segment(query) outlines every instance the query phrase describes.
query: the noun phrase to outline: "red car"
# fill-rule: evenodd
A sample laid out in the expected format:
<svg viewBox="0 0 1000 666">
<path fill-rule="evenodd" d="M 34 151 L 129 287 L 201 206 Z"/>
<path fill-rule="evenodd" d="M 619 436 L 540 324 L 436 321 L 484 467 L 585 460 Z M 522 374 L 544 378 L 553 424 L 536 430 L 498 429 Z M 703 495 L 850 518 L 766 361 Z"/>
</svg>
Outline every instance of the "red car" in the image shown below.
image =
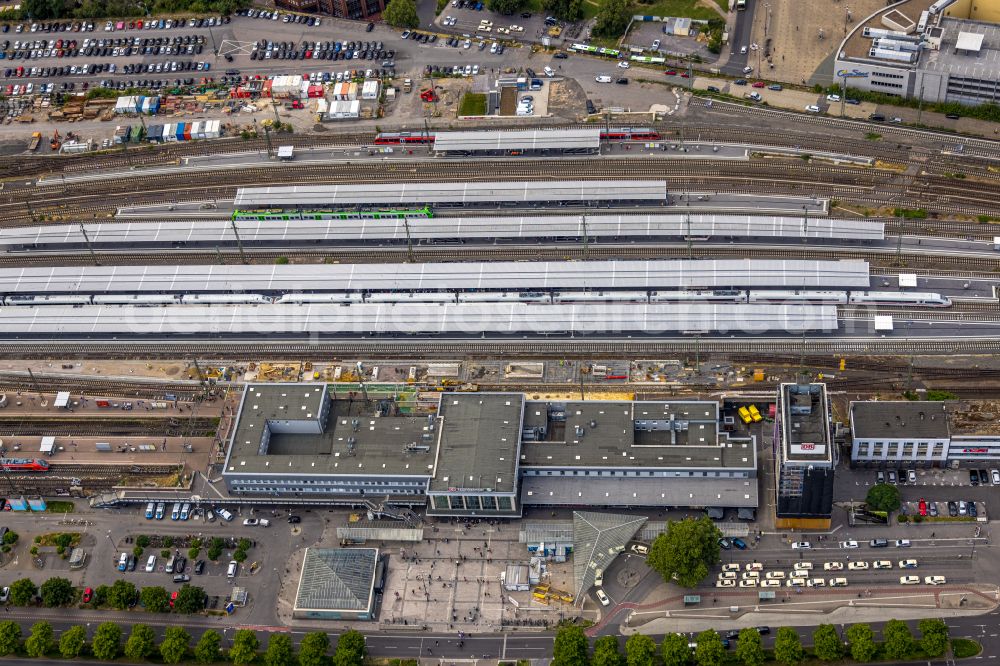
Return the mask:
<svg viewBox="0 0 1000 666">
<path fill-rule="evenodd" d="M 93 594 L 92 588 L 88 587 L 84 591 L 82 599 L 83 603 L 88 603 L 91 601 Z"/>
<path fill-rule="evenodd" d="M 757 88 L 764 88 L 766 84 L 762 81 L 757 81 L 752 84 L 752 87 Z"/>
<path fill-rule="evenodd" d="M 919 514 L 922 516 L 927 516 L 927 503 L 922 497 L 919 501 Z"/>
<path fill-rule="evenodd" d="M 686 72 L 682 72 L 680 75 L 681 78 L 690 78 L 690 74 L 689 74 Z"/>
<path fill-rule="evenodd" d="M 174 603 L 178 596 L 178 591 L 175 591 L 171 593 L 171 594 L 169 605 L 172 609 L 174 607 Z"/>
<path fill-rule="evenodd" d="M 664 74 L 669 76 L 673 76 L 677 74 L 676 70 L 668 70 L 664 72 Z"/>
</svg>

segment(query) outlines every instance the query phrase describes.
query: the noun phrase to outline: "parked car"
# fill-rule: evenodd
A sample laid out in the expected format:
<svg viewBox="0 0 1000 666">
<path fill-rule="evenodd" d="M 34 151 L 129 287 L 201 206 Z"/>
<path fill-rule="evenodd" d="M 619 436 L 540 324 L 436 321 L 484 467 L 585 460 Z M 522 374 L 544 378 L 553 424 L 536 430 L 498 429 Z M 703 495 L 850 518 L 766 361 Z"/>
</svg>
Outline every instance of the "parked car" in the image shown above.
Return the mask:
<svg viewBox="0 0 1000 666">
<path fill-rule="evenodd" d="M 205 564 L 205 560 L 197 560 L 194 566 L 193 570 L 196 575 L 202 575 L 204 571 Z"/>
<path fill-rule="evenodd" d="M 610 604 L 610 600 L 606 593 L 601 588 L 597 588 L 596 595 L 600 602 L 603 606 L 607 606 Z"/>
<path fill-rule="evenodd" d="M 807 541 L 800 542 L 792 542 L 792 550 L 798 550 L 811 549 L 811 543 Z"/>
</svg>

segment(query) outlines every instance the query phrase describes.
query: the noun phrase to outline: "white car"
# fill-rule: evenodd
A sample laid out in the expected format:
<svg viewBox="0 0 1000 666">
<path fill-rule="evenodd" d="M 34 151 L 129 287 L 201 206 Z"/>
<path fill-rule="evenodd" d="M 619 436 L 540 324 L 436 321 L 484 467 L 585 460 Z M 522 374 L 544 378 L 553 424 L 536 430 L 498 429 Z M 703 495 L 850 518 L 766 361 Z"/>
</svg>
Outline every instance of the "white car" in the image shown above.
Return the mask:
<svg viewBox="0 0 1000 666">
<path fill-rule="evenodd" d="M 935 575 L 933 576 L 926 576 L 924 579 L 924 583 L 930 585 L 943 585 L 947 582 L 945 576 Z"/>
<path fill-rule="evenodd" d="M 848 586 L 848 582 L 846 578 L 830 578 L 829 581 L 829 587 L 844 587 Z"/>
<path fill-rule="evenodd" d="M 867 561 L 853 561 L 848 563 L 848 570 L 854 571 L 863 570 L 869 570 L 869 565 Z"/>
<path fill-rule="evenodd" d="M 554 77 L 556 73 L 551 67 L 547 66 L 546 65 L 543 69 L 544 72 L 547 77 Z"/>
<path fill-rule="evenodd" d="M 622 69 L 628 69 L 630 68 L 630 64 L 626 61 L 621 61 L 618 63 L 618 67 Z"/>
<path fill-rule="evenodd" d="M 737 582 L 734 580 L 727 579 L 723 579 L 716 582 L 716 588 L 732 588 L 737 586 Z"/>
<path fill-rule="evenodd" d="M 742 573 L 742 580 L 755 580 L 760 579 L 760 572 L 756 571 L 750 571 Z"/>
<path fill-rule="evenodd" d="M 470 39 L 466 39 L 463 43 L 463 48 L 468 50 L 471 46 L 471 41 Z"/>
<path fill-rule="evenodd" d="M 899 539 L 895 541 L 895 546 L 898 548 L 907 548 L 911 546 L 911 541 L 907 539 Z"/>
<path fill-rule="evenodd" d="M 801 561 L 794 564 L 793 567 L 796 570 L 804 570 L 808 571 L 813 569 L 813 563 L 806 561 Z"/>
<path fill-rule="evenodd" d="M 873 561 L 873 569 L 893 569 L 892 562 L 887 560 L 881 560 L 879 561 Z"/>
<path fill-rule="evenodd" d="M 792 542 L 792 550 L 800 550 L 811 549 L 811 543 L 806 541 L 801 542 Z"/>
<path fill-rule="evenodd" d="M 243 526 L 256 526 L 259 524 L 259 520 L 255 518 L 248 518 L 243 520 Z"/>
<path fill-rule="evenodd" d="M 750 579 L 746 580 L 741 580 L 739 583 L 739 587 L 744 588 L 757 587 L 758 583 L 757 579 Z"/>
<path fill-rule="evenodd" d="M 749 65 L 744 67 L 742 71 L 743 71 L 744 74 L 750 74 L 754 71 L 752 66 L 749 66 Z"/>
<path fill-rule="evenodd" d="M 780 580 L 785 578 L 785 573 L 781 571 L 772 571 L 766 573 L 765 576 L 768 579 Z"/>
<path fill-rule="evenodd" d="M 826 587 L 826 581 L 821 578 L 814 578 L 807 581 L 807 587 Z"/>
<path fill-rule="evenodd" d="M 738 578 L 737 573 L 733 571 L 725 571 L 727 572 L 722 572 L 717 575 L 720 580 L 734 580 Z"/>
<path fill-rule="evenodd" d="M 765 580 L 760 582 L 760 587 L 765 588 L 780 588 L 782 584 L 780 580 L 768 579 L 770 580 Z"/>
<path fill-rule="evenodd" d="M 722 569 L 723 572 L 736 572 L 741 570 L 740 564 L 736 563 L 723 564 Z"/>
<path fill-rule="evenodd" d="M 805 111 L 812 113 L 820 113 L 820 108 L 816 105 L 809 105 L 805 107 Z"/>
<path fill-rule="evenodd" d="M 844 569 L 843 563 L 839 562 L 825 562 L 824 565 L 824 571 L 840 571 Z"/>
<path fill-rule="evenodd" d="M 517 25 L 512 25 L 509 27 L 509 31 L 520 32 L 524 31 L 524 27 Z"/>
<path fill-rule="evenodd" d="M 763 563 L 757 562 L 750 562 L 745 565 L 745 571 L 763 571 L 764 567 Z"/>
<path fill-rule="evenodd" d="M 854 540 L 850 540 L 848 541 L 843 541 L 839 544 L 841 548 L 850 549 L 855 549 L 859 548 L 858 542 Z"/>
<path fill-rule="evenodd" d="M 840 95 L 834 94 L 828 94 L 826 97 L 827 101 L 832 102 L 839 102 L 842 100 L 841 99 Z"/>
<path fill-rule="evenodd" d="M 807 579 L 800 577 L 794 577 L 785 582 L 787 587 L 802 587 L 807 585 Z"/>
<path fill-rule="evenodd" d="M 659 49 L 661 42 L 659 39 L 657 39 L 653 41 L 651 46 L 651 50 L 655 51 Z"/>
<path fill-rule="evenodd" d="M 915 559 L 905 559 L 907 560 L 902 560 L 898 562 L 898 566 L 902 569 L 907 568 L 917 568 L 919 562 Z"/>
<path fill-rule="evenodd" d="M 607 606 L 610 604 L 610 600 L 606 593 L 602 589 L 598 588 L 596 592 L 596 595 L 603 606 Z"/>
<path fill-rule="evenodd" d="M 899 581 L 901 585 L 915 585 L 920 583 L 920 577 L 916 575 L 909 575 L 905 576 L 901 576 Z"/>
</svg>

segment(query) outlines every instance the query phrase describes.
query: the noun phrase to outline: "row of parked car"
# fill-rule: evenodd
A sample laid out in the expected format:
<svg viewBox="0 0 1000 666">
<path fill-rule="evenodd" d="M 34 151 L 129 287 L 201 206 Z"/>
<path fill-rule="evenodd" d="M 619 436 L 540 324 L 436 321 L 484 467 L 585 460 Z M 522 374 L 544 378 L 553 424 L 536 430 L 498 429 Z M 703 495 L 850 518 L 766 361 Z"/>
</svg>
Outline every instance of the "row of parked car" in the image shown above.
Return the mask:
<svg viewBox="0 0 1000 666">
<path fill-rule="evenodd" d="M 367 41 L 350 42 L 328 41 L 302 41 L 298 47 L 291 41 L 274 41 L 262 39 L 255 44 L 250 55 L 251 60 L 285 59 L 298 60 L 312 59 L 323 60 L 392 60 L 395 56 L 395 50 L 385 49 L 383 42 Z"/>
<path fill-rule="evenodd" d="M 239 10 L 236 15 L 265 20 L 271 20 L 276 21 L 280 20 L 285 23 L 294 23 L 306 25 L 313 27 L 318 27 L 322 25 L 322 21 L 320 17 L 289 14 L 283 14 L 277 11 L 256 9 Z M 368 24 L 372 27 L 369 30 L 375 26 Z"/>
<path fill-rule="evenodd" d="M 195 28 L 219 26 L 229 24 L 232 19 L 228 16 L 221 17 L 164 19 L 140 19 L 128 21 L 107 21 L 104 28 L 104 32 L 111 32 L 129 30 L 154 30 L 159 29 L 164 30 L 188 28 Z"/>
</svg>

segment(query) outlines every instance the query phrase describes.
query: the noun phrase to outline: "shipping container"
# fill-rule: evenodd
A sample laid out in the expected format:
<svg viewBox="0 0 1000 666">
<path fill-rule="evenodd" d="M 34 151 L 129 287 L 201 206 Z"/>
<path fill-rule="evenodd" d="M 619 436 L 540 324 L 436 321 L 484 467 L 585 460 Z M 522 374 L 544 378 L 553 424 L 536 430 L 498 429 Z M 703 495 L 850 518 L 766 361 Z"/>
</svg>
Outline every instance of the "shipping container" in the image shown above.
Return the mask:
<svg viewBox="0 0 1000 666">
<path fill-rule="evenodd" d="M 190 141 L 192 138 L 191 130 L 192 130 L 193 123 L 185 123 L 184 125 L 183 140 Z"/>
<path fill-rule="evenodd" d="M 186 123 L 178 123 L 175 134 L 175 139 L 178 141 L 183 141 L 185 138 Z"/>
<path fill-rule="evenodd" d="M 166 142 L 171 142 L 176 141 L 176 125 L 172 123 L 168 123 L 163 126 L 162 136 L 162 140 Z"/>
<path fill-rule="evenodd" d="M 157 125 L 150 125 L 147 130 L 147 139 L 151 142 L 161 142 L 163 138 L 163 125 L 155 124 Z"/>
</svg>

